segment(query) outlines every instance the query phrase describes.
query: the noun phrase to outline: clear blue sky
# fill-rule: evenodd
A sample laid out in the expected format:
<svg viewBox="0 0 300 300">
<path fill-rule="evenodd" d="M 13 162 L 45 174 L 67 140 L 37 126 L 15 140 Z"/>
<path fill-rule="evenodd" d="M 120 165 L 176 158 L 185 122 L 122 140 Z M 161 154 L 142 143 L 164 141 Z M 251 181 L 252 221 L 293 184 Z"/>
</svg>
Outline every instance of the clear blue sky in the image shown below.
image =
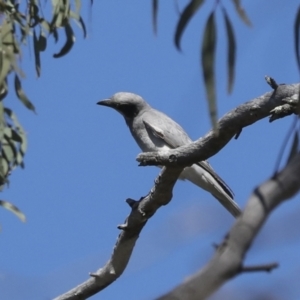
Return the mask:
<svg viewBox="0 0 300 300">
<path fill-rule="evenodd" d="M 27 74 L 23 87 L 37 108 L 37 116 L 25 109 L 11 92 L 6 102 L 17 114 L 28 134 L 29 146 L 25 159 L 26 169 L 14 171 L 10 179 L 10 186 L 2 193 L 1 198 L 13 202 L 27 215 L 27 221 L 24 225 L 12 213 L 0 208 L 1 227 L 0 300 L 35 300 L 50 299 L 68 290 L 88 278 L 88 274 L 103 266 L 110 256 L 119 231 L 116 226 L 124 221 L 129 212 L 125 198 L 137 199 L 148 193 L 160 169 L 153 167 L 139 167 L 135 159 L 140 150 L 134 142 L 121 116 L 108 108 L 96 106 L 96 102 L 119 91 L 130 91 L 142 95 L 152 106 L 165 112 L 182 125 L 193 139 L 199 138 L 210 129 L 204 90 L 199 64 L 199 48 L 204 24 L 213 2 L 207 1 L 205 8 L 189 25 L 182 39 L 182 54 L 176 50 L 173 43 L 173 35 L 178 17 L 173 1 L 160 1 L 157 37 L 153 33 L 151 19 L 151 1 L 107 1 L 94 1 L 90 20 L 88 5 L 84 5 L 83 16 L 88 26 L 88 38 L 84 41 L 80 30 L 76 31 L 77 41 L 70 54 L 60 59 L 54 60 L 51 55 L 58 51 L 63 43 L 63 33 L 57 46 L 50 37 L 48 51 L 42 54 L 42 76 L 37 80 L 34 70 L 33 52 L 24 51 L 22 65 Z M 206 263 L 214 253 L 213 243 L 219 243 L 233 223 L 233 219 L 211 195 L 186 182 L 177 182 L 172 202 L 161 209 L 147 224 L 139 239 L 129 264 L 122 277 L 101 293 L 91 299 L 121 300 L 152 299 L 168 291 Z M 270 90 L 263 77 L 268 74 L 281 83 L 296 83 L 299 78 L 294 54 L 293 25 L 298 1 L 273 0 L 271 6 L 269 1 L 242 1 L 254 27 L 248 28 L 239 20 L 230 3 L 226 2 L 238 41 L 236 77 L 233 95 L 226 94 L 226 42 L 222 19 L 218 19 L 217 91 L 220 116 L 238 105 Z M 246 259 L 248 265 L 278 261 L 281 267 L 270 274 L 261 273 L 242 275 L 225 285 L 212 299 L 262 299 L 264 294 L 273 293 L 272 299 L 299 300 L 299 218 L 300 202 L 296 200 L 287 202 L 274 213 L 256 240 Z M 292 119 L 287 118 L 270 124 L 265 119 L 244 130 L 238 140 L 233 140 L 216 156 L 209 159 L 214 168 L 234 190 L 237 201 L 243 208 L 253 188 L 272 175 L 279 150 Z M 188 1 L 178 1 L 181 10 Z"/>
</svg>

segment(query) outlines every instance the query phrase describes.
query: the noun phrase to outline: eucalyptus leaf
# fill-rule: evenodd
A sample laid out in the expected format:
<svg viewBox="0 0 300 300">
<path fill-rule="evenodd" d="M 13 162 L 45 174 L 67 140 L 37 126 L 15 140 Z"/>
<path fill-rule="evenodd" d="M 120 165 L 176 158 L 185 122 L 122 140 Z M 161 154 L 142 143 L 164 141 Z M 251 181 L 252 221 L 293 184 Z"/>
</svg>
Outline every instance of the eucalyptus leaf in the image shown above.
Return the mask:
<svg viewBox="0 0 300 300">
<path fill-rule="evenodd" d="M 152 0 L 152 16 L 153 30 L 156 35 L 157 33 L 157 22 L 158 8 L 158 4 L 159 4 L 158 0 Z"/>
<path fill-rule="evenodd" d="M 7 161 L 1 156 L 0 157 L 0 172 L 1 180 L 0 185 L 2 185 L 6 183 L 9 169 L 9 165 Z"/>
<path fill-rule="evenodd" d="M 38 41 L 38 50 L 41 52 L 45 51 L 47 46 L 47 39 L 45 34 L 41 29 L 40 34 Z"/>
<path fill-rule="evenodd" d="M 33 30 L 33 46 L 34 50 L 35 64 L 36 71 L 38 78 L 40 75 L 41 68 L 40 53 L 39 48 L 38 41 L 35 30 Z"/>
<path fill-rule="evenodd" d="M 241 5 L 241 1 L 239 0 L 232 0 L 232 2 L 233 2 L 237 12 L 241 19 L 246 25 L 250 26 L 252 25 L 250 20 L 247 15 L 245 11 L 242 7 Z"/>
<path fill-rule="evenodd" d="M 228 76 L 228 84 L 227 88 L 229 94 L 230 92 L 231 94 L 234 81 L 235 73 L 235 67 L 236 49 L 236 45 L 234 33 L 232 25 L 227 13 L 225 9 L 222 9 L 225 21 L 226 29 L 228 44 L 227 60 Z"/>
<path fill-rule="evenodd" d="M 6 56 L 0 48 L 0 60 L 1 64 L 0 77 L 0 87 L 5 82 L 6 78 L 10 71 L 11 67 L 11 62 L 7 54 Z"/>
<path fill-rule="evenodd" d="M 6 209 L 10 211 L 16 215 L 22 222 L 25 222 L 26 220 L 26 218 L 23 212 L 14 205 L 7 201 L 1 200 L 0 201 L 0 206 L 1 206 Z"/>
<path fill-rule="evenodd" d="M 215 76 L 214 71 L 215 59 L 216 37 L 215 16 L 213 11 L 209 16 L 205 27 L 203 40 L 202 43 L 201 56 L 202 64 L 202 68 L 206 91 L 208 103 L 211 122 L 214 129 L 216 129 L 217 123 L 217 107 L 216 103 L 215 82 Z"/>
<path fill-rule="evenodd" d="M 180 44 L 181 38 L 184 31 L 188 23 L 191 19 L 192 17 L 204 2 L 203 0 L 191 0 L 190 2 L 185 8 L 183 12 L 180 17 L 179 21 L 178 21 L 175 33 L 174 42 L 176 46 L 178 49 L 179 50 L 181 49 Z"/>
<path fill-rule="evenodd" d="M 35 108 L 34 106 L 27 97 L 22 89 L 21 83 L 19 78 L 16 74 L 15 77 L 15 89 L 17 96 L 26 107 L 34 112 L 35 112 Z"/>
<path fill-rule="evenodd" d="M 78 21 L 81 26 L 81 27 L 83 31 L 83 35 L 85 39 L 87 35 L 87 32 L 85 24 L 82 17 L 80 16 L 79 15 L 79 20 Z"/>
<path fill-rule="evenodd" d="M 5 140 L 7 141 L 3 142 L 2 143 L 2 153 L 3 158 L 5 158 L 8 163 L 8 165 L 14 165 L 16 160 L 17 155 L 17 151 L 15 146 L 14 143 L 10 141 L 10 139 L 6 137 Z"/>
<path fill-rule="evenodd" d="M 68 22 L 65 26 L 66 42 L 65 44 L 60 51 L 60 52 L 53 55 L 54 58 L 58 58 L 63 56 L 67 54 L 70 51 L 74 44 L 75 40 L 75 38 L 72 27 L 71 26 Z"/>
</svg>

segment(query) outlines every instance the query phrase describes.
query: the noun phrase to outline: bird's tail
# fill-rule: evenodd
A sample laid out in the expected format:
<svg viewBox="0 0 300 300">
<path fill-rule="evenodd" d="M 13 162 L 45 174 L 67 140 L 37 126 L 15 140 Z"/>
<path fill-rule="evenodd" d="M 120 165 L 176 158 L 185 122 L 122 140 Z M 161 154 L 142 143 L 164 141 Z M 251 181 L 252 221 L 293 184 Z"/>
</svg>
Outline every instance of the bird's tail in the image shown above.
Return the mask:
<svg viewBox="0 0 300 300">
<path fill-rule="evenodd" d="M 196 185 L 211 193 L 234 217 L 237 217 L 242 213 L 237 203 L 233 199 L 233 194 L 229 187 L 225 183 L 214 171 L 208 164 L 201 164 L 195 164 L 190 167 L 185 168 L 181 174 L 180 178 L 189 180 Z"/>
</svg>

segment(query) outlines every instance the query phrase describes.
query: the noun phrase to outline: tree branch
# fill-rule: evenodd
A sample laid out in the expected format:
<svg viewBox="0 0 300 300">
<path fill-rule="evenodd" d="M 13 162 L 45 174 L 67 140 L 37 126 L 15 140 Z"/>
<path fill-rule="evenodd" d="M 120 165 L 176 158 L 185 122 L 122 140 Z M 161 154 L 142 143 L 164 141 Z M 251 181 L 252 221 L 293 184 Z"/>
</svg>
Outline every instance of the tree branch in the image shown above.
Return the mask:
<svg viewBox="0 0 300 300">
<path fill-rule="evenodd" d="M 290 85 L 278 85 L 274 91 L 265 94 L 241 105 L 224 115 L 218 122 L 219 133 L 217 136 L 213 130 L 211 130 L 203 137 L 192 143 L 166 152 L 145 152 L 138 155 L 137 160 L 141 166 L 154 165 L 164 165 L 175 166 L 173 165 L 187 166 L 200 161 L 205 160 L 219 152 L 235 135 L 239 135 L 242 129 L 264 118 L 274 114 L 270 112 L 286 103 L 288 98 L 293 100 L 289 105 L 295 105 L 298 101 L 300 84 L 292 84 Z M 290 114 L 296 111 L 288 110 L 289 114 Z M 280 117 L 285 117 L 282 113 Z"/>
<path fill-rule="evenodd" d="M 167 168 L 163 168 L 156 180 L 154 186 L 146 197 L 141 198 L 138 202 L 128 198 L 126 201 L 132 209 L 131 213 L 126 219 L 124 224 L 118 226 L 122 231 L 118 237 L 111 257 L 104 267 L 99 269 L 94 273 L 90 274 L 91 278 L 64 294 L 54 299 L 57 300 L 83 300 L 97 293 L 105 288 L 112 283 L 122 274 L 126 267 L 131 256 L 134 247 L 140 233 L 148 220 L 161 206 L 166 205 L 171 201 L 173 188 L 182 170 L 182 167 L 169 167 Z"/>
<path fill-rule="evenodd" d="M 124 224 L 118 226 L 122 231 L 118 238 L 111 257 L 104 267 L 91 274 L 91 278 L 64 294 L 54 299 L 56 300 L 85 299 L 104 289 L 118 278 L 126 268 L 136 242 L 140 233 L 147 221 L 156 211 L 160 207 L 167 204 L 171 201 L 173 188 L 183 168 L 188 165 L 206 159 L 220 151 L 230 140 L 234 136 L 244 128 L 269 115 L 271 110 L 282 104 L 282 99 L 288 98 L 295 99 L 296 93 L 298 100 L 299 84 L 291 85 L 278 85 L 275 90 L 246 103 L 241 105 L 227 114 L 218 122 L 219 130 L 219 134 L 217 137 L 212 130 L 202 138 L 195 142 L 171 151 L 166 156 L 162 153 L 144 153 L 139 155 L 138 159 L 142 165 L 166 165 L 156 180 L 155 185 L 151 190 L 147 196 L 137 201 L 130 199 L 126 200 L 129 205 L 132 209 Z M 218 249 L 218 253 L 222 249 L 224 245 Z M 241 270 L 240 264 L 238 269 Z"/>
<path fill-rule="evenodd" d="M 214 292 L 228 280 L 244 271 L 243 262 L 245 256 L 254 239 L 269 215 L 271 211 L 281 203 L 295 195 L 300 190 L 300 151 L 288 164 L 281 172 L 255 189 L 249 200 L 245 210 L 241 216 L 237 219 L 234 225 L 222 243 L 209 263 L 203 268 L 169 293 L 156 300 L 178 300 L 182 299 L 197 300 L 205 299 Z"/>
</svg>

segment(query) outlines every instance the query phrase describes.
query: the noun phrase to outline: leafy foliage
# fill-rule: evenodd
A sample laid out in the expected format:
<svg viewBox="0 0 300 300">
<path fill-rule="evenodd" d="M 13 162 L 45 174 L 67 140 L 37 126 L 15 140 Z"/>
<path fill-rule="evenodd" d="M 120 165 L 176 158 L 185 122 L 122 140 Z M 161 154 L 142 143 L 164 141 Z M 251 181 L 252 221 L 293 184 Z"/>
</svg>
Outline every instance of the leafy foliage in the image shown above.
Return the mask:
<svg viewBox="0 0 300 300">
<path fill-rule="evenodd" d="M 71 24 L 73 20 L 82 29 L 84 37 L 86 36 L 86 28 L 83 20 L 80 14 L 81 0 L 51 0 L 52 11 L 48 20 L 44 15 L 40 0 L 29 0 L 25 1 L 15 0 L 0 0 L 0 191 L 8 182 L 8 178 L 14 168 L 18 166 L 24 167 L 24 161 L 23 161 L 27 146 L 26 134 L 13 111 L 4 106 L 3 102 L 9 91 L 9 81 L 13 74 L 15 92 L 17 97 L 26 108 L 35 112 L 35 107 L 23 90 L 21 81 L 25 76 L 19 65 L 19 60 L 21 56 L 21 48 L 32 41 L 34 52 L 34 58 L 36 73 L 38 77 L 41 75 L 41 53 L 47 49 L 47 40 L 49 36 L 53 36 L 56 43 L 59 38 L 58 31 L 63 29 L 66 41 L 62 48 L 52 57 L 59 58 L 69 53 L 73 46 L 75 41 L 74 31 Z M 0 206 L 1 206 L 15 213 L 21 220 L 25 221 L 25 216 L 12 204 L 4 200 L 0 200 Z"/>
<path fill-rule="evenodd" d="M 235 73 L 236 44 L 233 25 L 227 12 L 226 8 L 222 5 L 222 1 L 214 1 L 214 7 L 208 18 L 203 34 L 203 38 L 201 48 L 201 64 L 209 109 L 210 116 L 213 127 L 216 128 L 217 114 L 214 67 L 215 63 L 215 50 L 217 39 L 217 28 L 215 18 L 215 12 L 219 6 L 221 7 L 224 20 L 228 44 L 227 59 L 228 76 L 227 87 L 228 93 L 231 93 L 233 88 Z M 177 24 L 174 36 L 174 42 L 177 49 L 181 51 L 181 38 L 188 24 L 191 20 L 202 7 L 205 2 L 202 0 L 190 0 L 181 13 Z M 241 19 L 246 25 L 251 26 L 251 23 L 244 9 L 242 8 L 240 0 L 231 0 L 237 13 Z M 153 26 L 156 33 L 157 27 L 158 0 L 153 0 L 152 4 Z"/>
</svg>

